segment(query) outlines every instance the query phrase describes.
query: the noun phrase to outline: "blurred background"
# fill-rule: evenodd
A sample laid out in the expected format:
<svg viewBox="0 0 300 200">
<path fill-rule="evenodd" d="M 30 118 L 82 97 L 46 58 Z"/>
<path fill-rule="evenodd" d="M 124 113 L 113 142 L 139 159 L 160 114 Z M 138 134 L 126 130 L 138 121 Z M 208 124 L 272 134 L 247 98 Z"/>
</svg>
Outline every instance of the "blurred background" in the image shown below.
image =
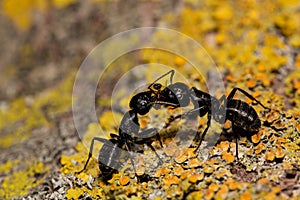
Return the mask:
<svg viewBox="0 0 300 200">
<path fill-rule="evenodd" d="M 4 51 L 1 52 L 1 91 L 1 100 L 14 98 L 21 95 L 35 93 L 57 84 L 67 76 L 75 72 L 83 60 L 94 47 L 106 38 L 123 31 L 134 28 L 146 26 L 157 26 L 160 18 L 164 13 L 178 10 L 181 2 L 172 0 L 168 2 L 160 1 L 128 1 L 124 2 L 118 1 L 101 1 L 93 0 L 89 1 L 61 0 L 45 1 L 41 0 L 17 1 L 3 0 L 1 10 L 1 45 Z"/>
</svg>

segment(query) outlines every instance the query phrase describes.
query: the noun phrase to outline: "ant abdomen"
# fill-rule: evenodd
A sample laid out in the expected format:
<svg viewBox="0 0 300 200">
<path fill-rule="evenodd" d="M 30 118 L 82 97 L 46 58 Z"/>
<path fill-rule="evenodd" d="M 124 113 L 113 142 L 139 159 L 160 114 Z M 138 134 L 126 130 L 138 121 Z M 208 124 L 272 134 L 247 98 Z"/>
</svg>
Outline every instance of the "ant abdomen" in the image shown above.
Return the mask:
<svg viewBox="0 0 300 200">
<path fill-rule="evenodd" d="M 233 122 L 233 125 L 249 133 L 253 133 L 258 132 L 261 126 L 261 122 L 256 111 L 250 105 L 243 101 L 233 99 L 227 103 L 226 114 L 227 119 Z"/>
<path fill-rule="evenodd" d="M 99 153 L 98 162 L 99 166 L 103 165 L 107 167 L 115 169 L 119 169 L 122 165 L 120 158 L 121 158 L 122 149 L 117 145 L 119 144 L 106 145 L 108 144 L 103 144 L 103 145 Z M 103 172 L 102 169 L 101 171 Z"/>
</svg>

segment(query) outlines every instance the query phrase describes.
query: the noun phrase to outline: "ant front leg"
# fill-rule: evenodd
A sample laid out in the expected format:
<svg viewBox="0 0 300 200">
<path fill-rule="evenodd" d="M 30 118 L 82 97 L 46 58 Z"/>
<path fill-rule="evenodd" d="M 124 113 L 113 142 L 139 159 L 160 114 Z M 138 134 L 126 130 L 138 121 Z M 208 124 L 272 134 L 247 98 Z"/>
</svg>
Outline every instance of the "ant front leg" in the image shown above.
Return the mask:
<svg viewBox="0 0 300 200">
<path fill-rule="evenodd" d="M 202 110 L 205 109 L 205 106 L 201 106 L 203 107 L 198 107 L 188 111 L 182 114 L 175 116 L 177 117 L 172 117 L 169 122 L 170 123 L 176 120 L 177 119 L 181 118 L 185 118 L 189 116 L 195 116 L 195 115 L 199 116 L 199 112 L 200 114 Z"/>
<path fill-rule="evenodd" d="M 208 113 L 207 126 L 205 130 L 204 131 L 201 136 L 200 141 L 197 146 L 195 150 L 193 151 L 196 153 L 200 147 L 202 142 L 203 141 L 206 134 L 211 124 L 211 120 L 212 116 L 211 118 L 211 113 Z M 195 136 L 199 136 L 200 134 L 197 129 L 197 135 Z"/>
<path fill-rule="evenodd" d="M 230 101 L 234 96 L 237 91 L 239 91 L 252 100 L 255 101 L 265 109 L 269 109 L 268 110 L 270 109 L 265 106 L 259 101 L 247 92 L 244 90 L 240 88 L 234 88 L 230 93 L 227 98 L 227 101 Z"/>
<path fill-rule="evenodd" d="M 129 155 L 130 159 L 130 160 L 132 164 L 134 171 L 134 172 L 137 178 L 138 176 L 136 172 L 136 168 L 134 164 L 132 153 L 130 146 L 127 140 L 125 142 L 125 147 L 130 156 Z"/>
<path fill-rule="evenodd" d="M 152 145 L 152 143 L 154 140 L 158 140 L 160 144 L 160 145 L 163 149 L 163 145 L 159 134 L 156 128 L 150 128 L 138 133 L 139 137 L 135 137 L 134 139 L 134 143 L 139 144 L 145 144 L 151 148 L 151 149 L 156 155 L 160 161 L 161 164 L 163 162 L 161 158 L 160 158 L 155 149 Z"/>
<path fill-rule="evenodd" d="M 207 126 L 202 134 L 199 142 L 194 152 L 197 152 L 202 143 L 207 132 L 210 127 L 211 123 L 212 114 L 211 113 L 207 108 L 207 106 L 202 106 L 193 109 L 181 115 L 175 116 L 177 117 L 172 118 L 168 124 L 169 124 L 179 118 L 196 115 L 201 117 L 205 115 L 206 113 L 208 114 L 207 118 Z M 197 130 L 197 132 L 195 137 L 195 141 L 198 141 L 200 136 L 200 132 L 198 130 L 201 127 L 199 126 Z"/>
<path fill-rule="evenodd" d="M 160 158 L 155 149 L 151 144 L 155 139 L 158 140 L 161 146 L 162 147 L 163 147 L 160 136 L 156 128 L 151 128 L 144 131 L 139 132 L 138 135 L 140 137 L 131 137 L 131 140 L 125 140 L 125 147 L 126 149 L 129 153 L 131 162 L 136 176 L 138 180 L 138 182 L 143 182 L 143 179 L 150 179 L 148 176 L 148 175 L 143 174 L 142 176 L 138 175 L 137 172 L 134 162 L 132 154 L 132 150 L 130 145 L 133 143 L 134 144 L 142 145 L 145 144 L 150 147 L 153 152 L 155 153 L 159 160 L 159 166 L 162 162 L 163 163 L 162 159 Z"/>
</svg>

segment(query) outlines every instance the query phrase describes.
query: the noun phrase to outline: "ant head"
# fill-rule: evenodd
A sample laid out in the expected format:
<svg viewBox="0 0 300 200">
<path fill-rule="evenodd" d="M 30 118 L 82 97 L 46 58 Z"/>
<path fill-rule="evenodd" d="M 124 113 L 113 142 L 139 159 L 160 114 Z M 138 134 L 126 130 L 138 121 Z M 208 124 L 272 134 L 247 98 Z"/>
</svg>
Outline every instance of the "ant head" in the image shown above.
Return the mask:
<svg viewBox="0 0 300 200">
<path fill-rule="evenodd" d="M 149 111 L 153 104 L 152 103 L 153 99 L 152 92 L 150 91 L 145 91 L 147 92 L 143 92 L 139 93 L 132 97 L 129 104 L 130 108 L 134 110 L 139 114 L 143 115 L 149 112 Z"/>
<path fill-rule="evenodd" d="M 153 83 L 153 88 L 156 90 L 160 90 L 162 87 L 163 86 L 159 83 L 155 83 L 154 85 Z"/>
<path fill-rule="evenodd" d="M 148 89 L 151 91 L 156 94 L 160 93 L 160 92 L 162 88 L 162 84 L 158 83 L 154 83 L 150 85 L 149 85 Z"/>
</svg>

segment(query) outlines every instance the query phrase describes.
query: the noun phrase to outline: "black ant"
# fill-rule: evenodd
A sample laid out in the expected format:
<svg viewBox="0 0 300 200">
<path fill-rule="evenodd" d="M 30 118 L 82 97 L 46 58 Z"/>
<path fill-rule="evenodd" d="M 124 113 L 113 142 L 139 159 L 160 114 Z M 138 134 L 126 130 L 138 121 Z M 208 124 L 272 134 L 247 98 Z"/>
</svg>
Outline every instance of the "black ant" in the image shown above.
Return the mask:
<svg viewBox="0 0 300 200">
<path fill-rule="evenodd" d="M 191 101 L 195 108 L 181 115 L 172 118 L 170 121 L 171 122 L 183 116 L 187 116 L 189 115 L 196 114 L 202 117 L 207 114 L 208 116 L 207 125 L 194 152 L 197 152 L 210 126 L 212 117 L 217 123 L 224 124 L 226 120 L 232 121 L 232 130 L 235 136 L 236 140 L 236 156 L 238 160 L 238 131 L 243 130 L 247 134 L 253 134 L 258 132 L 261 126 L 261 122 L 259 118 L 257 113 L 252 106 L 245 102 L 237 99 L 233 99 L 234 95 L 238 91 L 242 93 L 247 97 L 254 101 L 255 101 L 265 109 L 269 109 L 247 92 L 245 90 L 238 88 L 234 88 L 227 97 L 224 95 L 219 99 L 212 96 L 208 93 L 201 91 L 194 87 L 193 86 L 190 90 L 186 84 L 179 82 L 175 82 L 177 83 L 171 84 L 161 91 L 159 96 L 159 100 L 163 102 L 168 102 L 172 104 L 171 106 L 175 108 L 188 106 Z M 172 70 L 166 74 L 171 73 L 171 80 L 175 72 Z M 197 132 L 196 137 L 197 139 L 201 133 Z"/>
<path fill-rule="evenodd" d="M 156 82 L 167 75 L 171 73 L 170 81 L 172 79 L 174 74 L 173 70 L 157 78 L 153 83 L 148 86 L 148 90 L 137 94 L 133 96 L 129 104 L 131 110 L 125 113 L 119 127 L 119 135 L 111 133 L 111 139 L 108 140 L 103 138 L 98 137 L 94 137 L 91 142 L 90 147 L 88 158 L 82 170 L 77 173 L 79 173 L 86 169 L 88 163 L 92 155 L 95 140 L 103 143 L 99 153 L 98 164 L 103 176 L 104 180 L 108 180 L 111 178 L 112 174 L 117 172 L 117 171 L 123 164 L 122 160 L 128 158 L 128 155 L 122 155 L 123 150 L 129 152 L 129 156 L 134 169 L 135 173 L 137 177 L 136 170 L 133 161 L 132 157 L 130 157 L 130 153 L 133 149 L 136 144 L 141 145 L 145 144 L 149 146 L 159 159 L 161 164 L 163 162 L 152 145 L 153 140 L 158 140 L 162 148 L 163 146 L 159 134 L 156 128 L 150 128 L 141 132 L 140 132 L 140 125 L 138 119 L 138 114 L 143 115 L 147 114 L 152 107 L 159 110 L 159 105 L 163 105 L 168 106 L 177 107 L 179 101 L 164 101 L 164 98 L 160 97 L 171 95 L 171 91 L 167 88 L 161 91 L 162 85 Z"/>
<path fill-rule="evenodd" d="M 224 94 L 220 99 L 214 97 L 209 94 L 192 87 L 190 95 L 191 100 L 196 108 L 193 109 L 183 114 L 184 115 L 188 115 L 193 114 L 198 112 L 199 116 L 201 117 L 207 114 L 208 116 L 207 126 L 201 136 L 200 141 L 194 151 L 196 152 L 199 148 L 210 126 L 212 117 L 216 122 L 224 124 L 226 120 L 232 121 L 232 130 L 236 140 L 236 156 L 238 160 L 238 132 L 242 130 L 246 134 L 252 135 L 258 132 L 261 126 L 261 122 L 259 118 L 257 113 L 252 106 L 242 100 L 234 99 L 233 98 L 236 92 L 238 91 L 242 93 L 250 99 L 255 101 L 265 109 L 269 109 L 247 92 L 245 90 L 238 88 L 233 88 L 227 98 Z M 171 120 L 174 120 L 181 117 L 182 115 L 178 116 Z M 199 135 L 199 133 L 196 134 Z"/>
</svg>

